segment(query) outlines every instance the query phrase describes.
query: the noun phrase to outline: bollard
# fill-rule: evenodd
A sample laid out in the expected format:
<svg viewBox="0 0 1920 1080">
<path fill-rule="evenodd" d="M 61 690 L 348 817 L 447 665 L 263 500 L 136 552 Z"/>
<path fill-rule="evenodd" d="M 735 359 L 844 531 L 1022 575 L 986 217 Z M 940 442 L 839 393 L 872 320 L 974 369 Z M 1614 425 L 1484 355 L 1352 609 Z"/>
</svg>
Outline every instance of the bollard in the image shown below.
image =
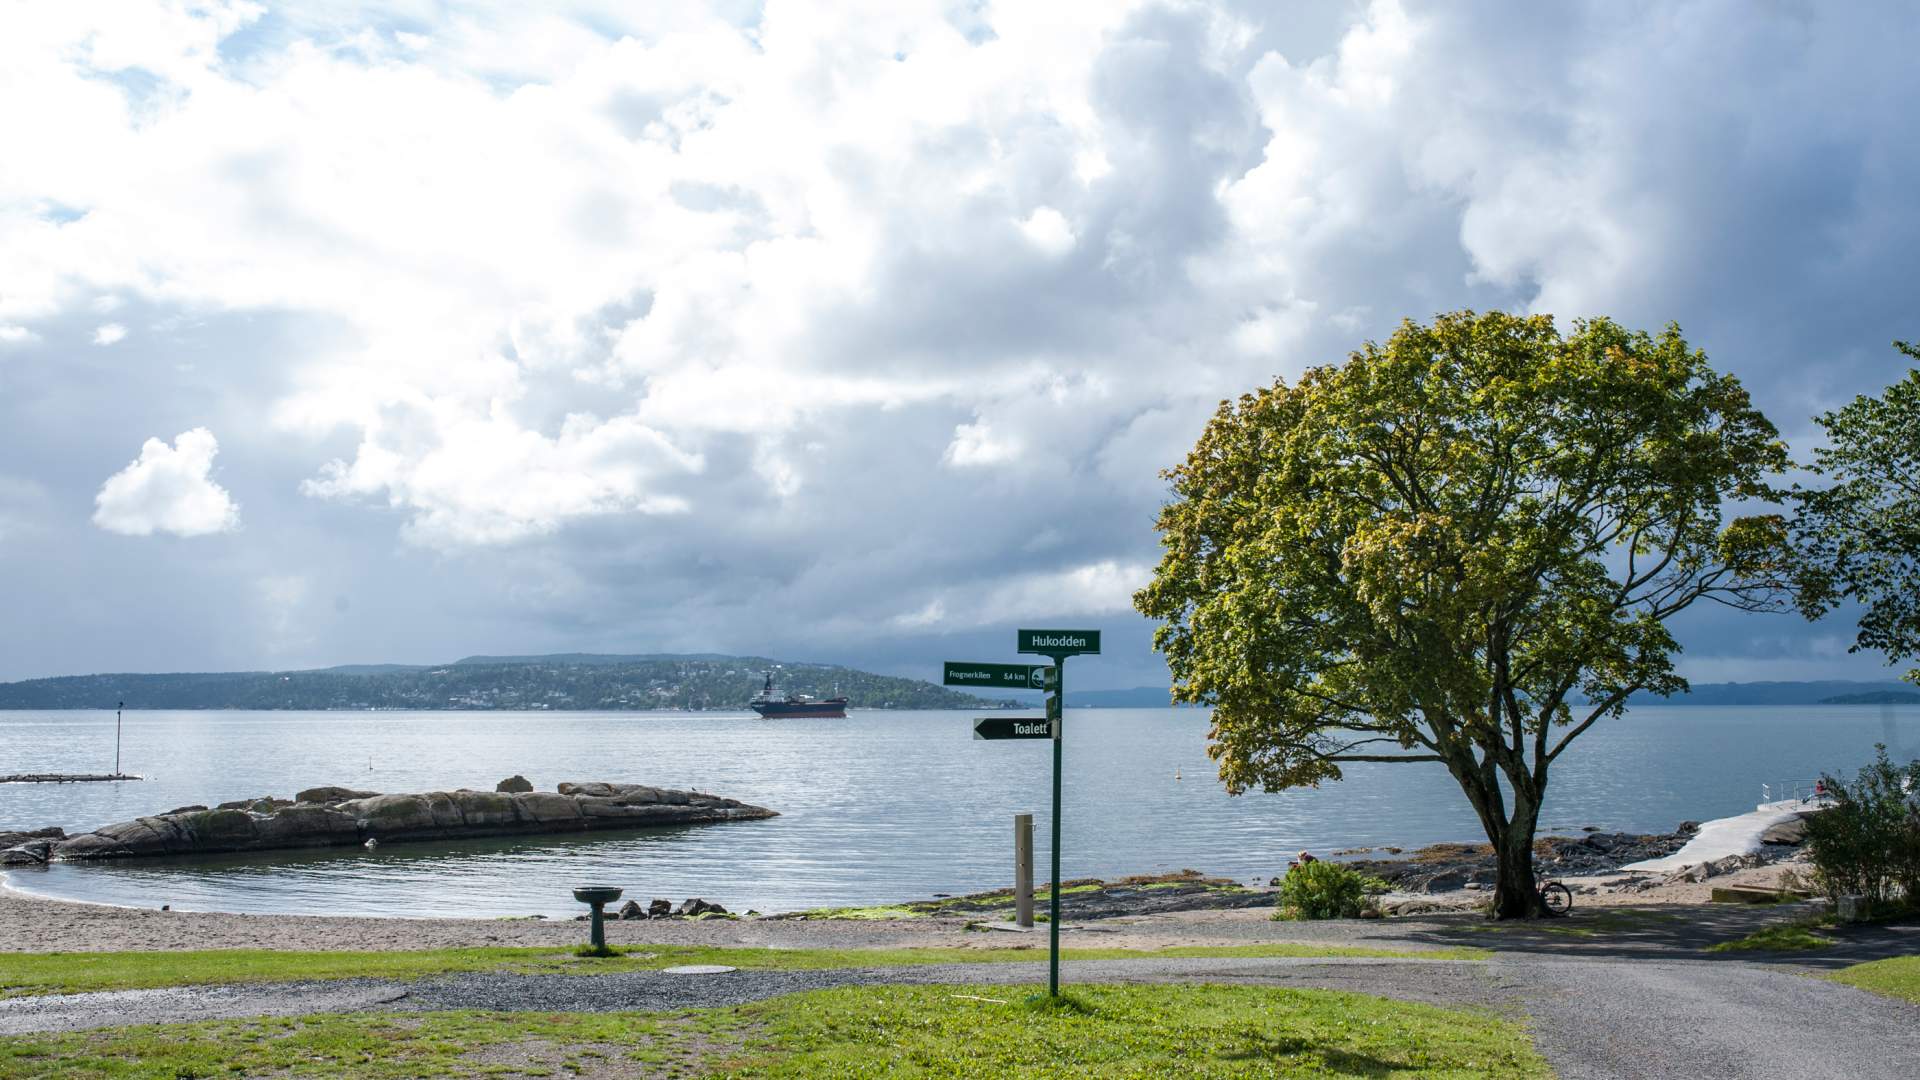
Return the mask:
<svg viewBox="0 0 1920 1080">
<path fill-rule="evenodd" d="M 1033 902 L 1033 816 L 1029 813 L 1014 816 L 1015 882 L 1016 925 L 1022 928 L 1030 928 L 1034 925 Z"/>
<path fill-rule="evenodd" d="M 605 943 L 603 905 L 619 900 L 624 890 L 614 887 L 597 886 L 576 888 L 572 891 L 577 901 L 590 905 L 590 954 L 603 956 L 612 954 Z"/>
</svg>

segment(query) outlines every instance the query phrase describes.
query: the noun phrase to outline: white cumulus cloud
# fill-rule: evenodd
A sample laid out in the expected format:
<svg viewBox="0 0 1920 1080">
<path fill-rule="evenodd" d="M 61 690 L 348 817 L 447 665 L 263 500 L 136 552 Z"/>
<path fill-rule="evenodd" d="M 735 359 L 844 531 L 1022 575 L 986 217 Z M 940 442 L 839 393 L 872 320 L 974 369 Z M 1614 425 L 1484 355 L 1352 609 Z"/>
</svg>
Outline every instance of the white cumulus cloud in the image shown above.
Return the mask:
<svg viewBox="0 0 1920 1080">
<path fill-rule="evenodd" d="M 159 531 L 189 538 L 231 531 L 239 526 L 239 508 L 228 492 L 211 478 L 211 468 L 219 447 L 215 436 L 205 428 L 196 428 L 179 434 L 171 445 L 156 437 L 144 442 L 139 458 L 106 480 L 96 497 L 93 522 L 106 531 L 143 537 Z"/>
<path fill-rule="evenodd" d="M 127 330 L 123 325 L 115 323 L 106 323 L 97 327 L 92 336 L 92 343 L 99 346 L 111 346 L 123 340 L 127 334 Z"/>
</svg>

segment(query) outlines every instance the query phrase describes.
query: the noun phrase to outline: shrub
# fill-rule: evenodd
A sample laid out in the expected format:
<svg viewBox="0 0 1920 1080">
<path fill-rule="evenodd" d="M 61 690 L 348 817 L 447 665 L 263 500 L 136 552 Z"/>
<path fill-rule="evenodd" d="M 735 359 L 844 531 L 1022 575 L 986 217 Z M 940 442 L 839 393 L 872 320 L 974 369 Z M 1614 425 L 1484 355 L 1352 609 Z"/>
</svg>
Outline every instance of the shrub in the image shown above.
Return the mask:
<svg viewBox="0 0 1920 1080">
<path fill-rule="evenodd" d="M 1277 918 L 1310 920 L 1358 917 L 1366 906 L 1368 894 L 1387 891 L 1386 882 L 1362 874 L 1344 865 L 1323 861 L 1299 863 L 1291 868 L 1280 883 Z"/>
<path fill-rule="evenodd" d="M 1882 745 L 1876 747 L 1876 761 L 1860 770 L 1852 784 L 1827 775 L 1822 779 L 1833 805 L 1807 818 L 1807 840 L 1816 885 L 1832 899 L 1849 894 L 1864 896 L 1873 908 L 1886 911 L 1902 897 L 1907 905 L 1920 905 L 1920 760 L 1901 767 L 1890 762 Z"/>
</svg>

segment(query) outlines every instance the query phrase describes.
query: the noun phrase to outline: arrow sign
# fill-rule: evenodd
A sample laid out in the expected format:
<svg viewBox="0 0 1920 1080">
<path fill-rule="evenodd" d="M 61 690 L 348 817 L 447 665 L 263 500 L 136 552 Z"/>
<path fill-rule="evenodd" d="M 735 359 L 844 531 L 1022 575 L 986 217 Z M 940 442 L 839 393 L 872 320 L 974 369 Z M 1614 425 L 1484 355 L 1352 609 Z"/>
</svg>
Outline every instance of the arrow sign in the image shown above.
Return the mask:
<svg viewBox="0 0 1920 1080">
<path fill-rule="evenodd" d="M 1052 669 L 1047 666 L 957 662 L 945 662 L 943 685 L 1028 689 L 1047 689 L 1046 673 Z"/>
<path fill-rule="evenodd" d="M 1021 717 L 986 717 L 977 719 L 974 725 L 974 736 L 976 740 L 1028 739 L 1047 739 L 1052 737 L 1053 727 L 1051 722 L 1043 718 Z"/>
<path fill-rule="evenodd" d="M 1021 629 L 1018 633 L 1018 653 L 1047 655 L 1057 658 L 1074 655 L 1098 654 L 1100 650 L 1100 630 L 1043 630 Z"/>
</svg>

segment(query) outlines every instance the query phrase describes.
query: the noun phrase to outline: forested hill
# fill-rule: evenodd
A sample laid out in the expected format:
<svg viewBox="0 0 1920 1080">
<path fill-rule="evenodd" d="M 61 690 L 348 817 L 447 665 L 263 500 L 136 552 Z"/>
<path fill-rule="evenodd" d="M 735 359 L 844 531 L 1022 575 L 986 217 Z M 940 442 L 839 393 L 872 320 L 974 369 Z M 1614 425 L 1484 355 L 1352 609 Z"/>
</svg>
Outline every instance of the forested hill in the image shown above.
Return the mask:
<svg viewBox="0 0 1920 1080">
<path fill-rule="evenodd" d="M 357 665 L 321 670 L 269 672 L 85 675 L 0 683 L 0 709 L 111 708 L 123 700 L 130 709 L 553 709 L 598 710 L 682 709 L 744 711 L 770 669 L 785 690 L 822 697 L 845 694 L 853 708 L 929 709 L 990 707 L 996 703 L 921 681 L 877 675 L 840 666 L 779 662 L 757 657 L 568 654 L 548 657 L 474 657 L 441 666 Z"/>
</svg>

